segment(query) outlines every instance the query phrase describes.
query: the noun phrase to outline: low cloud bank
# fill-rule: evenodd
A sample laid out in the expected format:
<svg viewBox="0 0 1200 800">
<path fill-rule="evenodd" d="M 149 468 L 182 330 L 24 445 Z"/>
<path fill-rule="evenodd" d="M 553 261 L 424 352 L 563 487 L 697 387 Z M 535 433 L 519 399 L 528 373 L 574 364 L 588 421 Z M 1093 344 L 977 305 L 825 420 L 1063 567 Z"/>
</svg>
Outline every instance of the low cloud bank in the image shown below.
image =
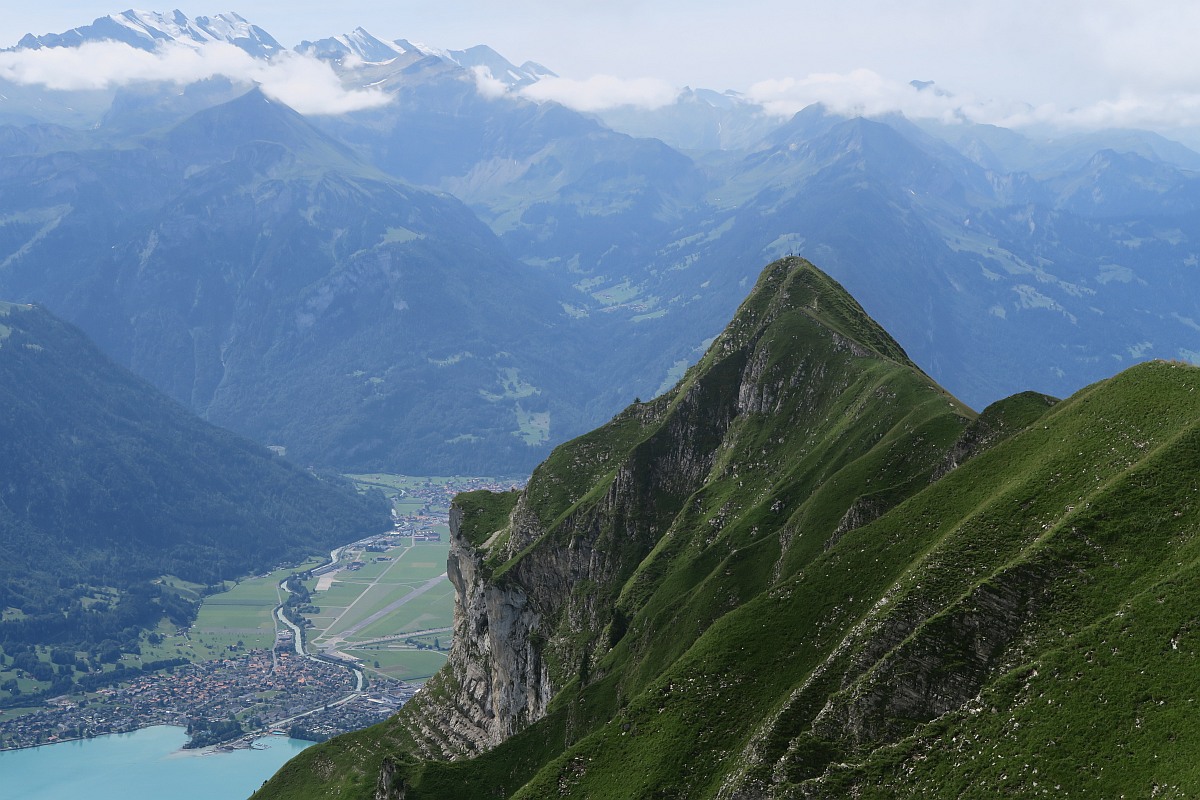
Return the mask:
<svg viewBox="0 0 1200 800">
<path fill-rule="evenodd" d="M 1037 105 L 980 98 L 968 93 L 950 93 L 930 83 L 913 83 L 886 78 L 871 70 L 860 69 L 842 73 L 813 73 L 801 78 L 788 77 L 757 82 L 743 94 L 745 100 L 761 107 L 765 113 L 782 118 L 790 117 L 805 107 L 820 103 L 832 112 L 852 116 L 877 116 L 898 112 L 912 119 L 934 119 L 948 124 L 967 122 L 1018 128 L 1035 126 L 1078 130 L 1123 127 L 1166 129 L 1200 125 L 1200 93 L 1178 90 L 1163 92 L 1126 90 L 1119 97 L 1076 107 L 1065 107 L 1052 103 Z M 512 93 L 485 71 L 476 73 L 476 85 L 489 98 L 515 94 L 536 101 L 554 101 L 578 111 L 597 112 L 625 105 L 654 110 L 674 103 L 681 91 L 658 79 L 625 79 L 600 74 L 584 80 L 550 77 Z"/>
<path fill-rule="evenodd" d="M 1188 127 L 1200 124 L 1200 92 L 1140 90 L 1126 90 L 1117 97 L 1074 107 L 1050 103 L 1035 106 L 1023 103 L 979 99 L 973 95 L 944 92 L 930 84 L 915 84 L 887 79 L 870 70 L 861 69 L 845 73 L 814 73 L 805 77 L 765 80 L 751 86 L 745 97 L 774 116 L 787 117 L 814 103 L 821 103 L 833 112 L 850 115 L 874 116 L 898 112 L 915 119 L 936 119 L 947 123 L 964 122 L 990 124 L 1008 128 L 1043 126 L 1064 129 L 1139 128 L 1155 129 Z"/>
<path fill-rule="evenodd" d="M 1190 82 L 1154 80 L 1159 75 L 1134 75 L 1118 96 L 1073 107 L 1049 103 L 1038 105 L 982 99 L 968 93 L 948 93 L 928 84 L 918 85 L 886 78 L 868 69 L 837 73 L 819 73 L 759 81 L 744 93 L 745 100 L 761 106 L 766 113 L 783 118 L 817 102 L 836 113 L 871 116 L 899 112 L 911 118 L 992 124 L 1010 128 L 1041 126 L 1071 129 L 1130 127 L 1160 129 L 1200 127 L 1200 93 Z M 328 63 L 286 50 L 268 60 L 256 59 L 235 46 L 220 41 L 197 45 L 168 44 L 151 53 L 117 42 L 93 42 L 81 46 L 0 52 L 0 78 L 20 85 L 36 85 L 55 90 L 100 90 L 142 82 L 169 82 L 181 85 L 217 77 L 261 86 L 264 93 L 306 115 L 339 114 L 387 105 L 392 97 L 380 88 L 346 89 Z M 653 110 L 673 104 L 680 95 L 679 89 L 655 77 L 627 79 L 602 74 L 583 79 L 549 77 L 519 89 L 511 89 L 484 67 L 474 67 L 470 72 L 480 93 L 489 98 L 522 97 L 539 102 L 552 101 L 585 113 L 627 106 Z M 1156 63 L 1143 69 L 1167 70 Z M 1200 75 L 1200 66 L 1187 75 Z"/>
<path fill-rule="evenodd" d="M 622 106 L 632 106 L 649 109 L 656 109 L 673 103 L 679 95 L 679 90 L 664 81 L 651 78 L 624 79 L 602 74 L 582 80 L 557 77 L 547 77 L 522 89 L 520 94 L 528 98 L 539 101 L 554 101 L 578 111 L 595 112 Z"/>
<path fill-rule="evenodd" d="M 181 85 L 216 77 L 225 77 L 235 81 L 259 85 L 265 94 L 305 115 L 337 114 L 381 106 L 391 101 L 387 94 L 377 89 L 346 89 L 328 64 L 311 57 L 284 51 L 268 61 L 256 59 L 233 45 L 218 42 L 196 47 L 170 44 L 150 53 L 117 42 L 95 42 L 72 48 L 61 47 L 0 52 L 0 78 L 21 85 L 37 85 L 56 90 L 98 90 L 145 82 L 169 82 Z"/>
</svg>

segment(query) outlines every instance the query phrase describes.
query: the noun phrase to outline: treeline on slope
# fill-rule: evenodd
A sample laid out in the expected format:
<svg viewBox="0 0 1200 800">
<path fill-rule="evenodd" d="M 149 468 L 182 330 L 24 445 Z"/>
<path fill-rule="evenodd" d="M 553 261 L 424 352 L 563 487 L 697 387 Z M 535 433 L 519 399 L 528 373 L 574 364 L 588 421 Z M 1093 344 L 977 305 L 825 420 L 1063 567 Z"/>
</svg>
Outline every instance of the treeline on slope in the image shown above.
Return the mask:
<svg viewBox="0 0 1200 800">
<path fill-rule="evenodd" d="M 28 692 L 22 690 L 16 677 L 0 682 L 0 691 L 7 692 L 8 697 L 0 697 L 0 708 L 31 707 L 47 699 L 70 693 L 92 692 L 105 687 L 117 685 L 141 673 L 172 671 L 175 667 L 190 663 L 190 659 L 184 657 L 143 661 L 139 669 L 130 668 L 120 660 L 123 652 L 141 653 L 137 643 L 122 645 L 113 639 L 105 639 L 97 650 L 82 658 L 72 645 L 52 649 L 50 663 L 38 658 L 36 645 L 8 641 L 4 649 L 8 655 L 0 655 L 0 665 L 9 665 L 12 669 L 24 672 L 30 678 L 48 686 Z M 136 632 L 131 632 L 130 636 L 136 637 Z M 111 671 L 104 665 L 112 665 Z"/>
<path fill-rule="evenodd" d="M 19 644 L 69 645 L 97 656 L 134 646 L 140 632 L 164 618 L 183 626 L 194 616 L 197 595 L 230 579 L 302 558 L 388 526 L 389 506 L 381 494 L 359 495 L 347 480 L 299 469 L 259 446 L 204 423 L 136 377 L 111 363 L 77 330 L 35 307 L 0 306 L 4 335 L 0 344 L 0 608 L 7 609 L 0 627 L 0 643 L 9 654 Z M 155 580 L 169 574 L 202 588 L 186 593 Z"/>
</svg>

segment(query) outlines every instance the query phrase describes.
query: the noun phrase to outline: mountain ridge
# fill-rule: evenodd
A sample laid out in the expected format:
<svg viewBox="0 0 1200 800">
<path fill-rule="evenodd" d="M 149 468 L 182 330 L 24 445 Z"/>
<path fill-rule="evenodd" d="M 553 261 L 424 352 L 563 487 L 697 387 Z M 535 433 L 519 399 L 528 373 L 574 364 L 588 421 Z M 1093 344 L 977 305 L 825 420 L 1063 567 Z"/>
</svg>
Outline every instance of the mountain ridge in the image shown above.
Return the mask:
<svg viewBox="0 0 1200 800">
<path fill-rule="evenodd" d="M 99 18 L 89 25 L 74 28 L 61 34 L 25 35 L 13 49 L 38 49 L 50 47 L 76 47 L 88 42 L 117 41 L 138 49 L 152 51 L 167 42 L 194 47 L 213 42 L 232 44 L 255 58 L 265 58 L 281 51 L 282 47 L 270 34 L 235 13 L 219 14 L 215 17 L 199 16 L 191 19 L 178 10 L 169 13 L 129 10 Z"/>
<path fill-rule="evenodd" d="M 534 462 L 552 426 L 581 429 L 572 397 L 584 392 L 563 380 L 559 362 L 546 356 L 549 323 L 564 315 L 538 271 L 511 259 L 484 224 L 455 198 L 417 188 L 385 173 L 290 109 L 255 90 L 229 102 L 194 114 L 173 127 L 145 136 L 133 147 L 9 158 L 8 174 L 44 175 L 40 190 L 9 199 L 10 243 L 22 238 L 0 279 L 10 296 L 37 298 L 87 328 L 108 353 L 211 419 L 270 444 L 280 444 L 306 463 L 413 472 L 518 472 Z M 125 191 L 144 184 L 147 173 L 161 177 L 141 191 Z M 475 406 L 454 416 L 449 408 Z"/>
<path fill-rule="evenodd" d="M 1200 689 L 1187 670 L 1195 651 L 1183 643 L 1193 591 L 1163 604 L 1164 593 L 1197 566 L 1200 507 L 1190 470 L 1200 429 L 1199 368 L 1166 362 L 1144 363 L 1061 401 L 1026 392 L 974 416 L 911 366 L 837 285 L 797 258 L 770 266 L 731 324 L 675 389 L 652 403 L 633 405 L 606 426 L 557 449 L 520 494 L 459 496 L 455 504 L 451 569 L 458 590 L 455 645 L 448 666 L 394 720 L 305 751 L 255 796 L 440 797 L 661 796 L 737 798 L 930 796 L 1051 786 L 1110 794 L 1156 783 L 1186 794 L 1196 783 L 1187 761 L 1128 758 L 1122 748 L 1191 731 L 1172 705 L 1148 706 L 1139 686 L 1175 684 L 1174 699 Z M 1101 735 L 1107 714 L 1070 688 L 1079 679 L 1103 687 L 1116 727 Z M 1102 630 L 1138 649 L 1140 661 L 1096 657 Z M 1164 646 L 1178 653 L 1159 679 L 1132 679 Z M 1145 635 L 1121 618 L 1135 609 L 1156 621 Z M 1068 750 L 1030 746 L 1040 738 L 1064 736 Z M 817 307 L 845 309 L 828 326 Z M 1122 770 L 1099 770 L 1120 753 Z"/>
</svg>

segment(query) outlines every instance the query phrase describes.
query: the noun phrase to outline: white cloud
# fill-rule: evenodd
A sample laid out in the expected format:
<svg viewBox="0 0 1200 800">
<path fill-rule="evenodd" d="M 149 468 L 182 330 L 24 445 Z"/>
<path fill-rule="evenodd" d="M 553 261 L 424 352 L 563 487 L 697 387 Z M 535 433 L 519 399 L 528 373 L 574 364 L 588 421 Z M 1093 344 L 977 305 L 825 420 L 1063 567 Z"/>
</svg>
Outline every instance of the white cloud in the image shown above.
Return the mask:
<svg viewBox="0 0 1200 800">
<path fill-rule="evenodd" d="M 291 52 L 275 57 L 269 62 L 256 62 L 260 67 L 250 78 L 261 85 L 265 94 L 283 102 L 302 114 L 337 114 L 379 107 L 391 102 L 391 96 L 377 88 L 347 90 L 327 63 Z"/>
<path fill-rule="evenodd" d="M 814 103 L 821 103 L 832 112 L 848 115 L 875 116 L 897 112 L 914 119 L 936 119 L 946 123 L 967 122 L 990 124 L 1010 128 L 1038 126 L 1076 130 L 1123 127 L 1159 129 L 1185 128 L 1200 125 L 1200 91 L 1126 90 L 1113 99 L 1104 99 L 1073 107 L 1047 102 L 1035 106 L 1014 101 L 983 100 L 969 94 L 948 93 L 929 87 L 921 90 L 908 83 L 884 78 L 871 70 L 859 69 L 844 73 L 814 73 L 805 77 L 764 80 L 751 86 L 745 96 L 771 114 L 785 118 Z"/>
<path fill-rule="evenodd" d="M 505 96 L 508 92 L 508 86 L 502 81 L 494 77 L 491 71 L 487 66 L 479 65 L 471 68 L 471 72 L 474 78 L 477 90 L 483 96 L 490 99 L 495 99 Z"/>
<path fill-rule="evenodd" d="M 650 109 L 659 108 L 670 104 L 679 96 L 679 90 L 662 80 L 651 78 L 623 79 L 608 75 L 596 75 L 584 80 L 555 77 L 547 77 L 522 89 L 521 94 L 531 99 L 539 101 L 555 101 L 578 111 L 593 112 L 623 106 L 633 106 Z"/>
<path fill-rule="evenodd" d="M 336 114 L 379 106 L 390 102 L 390 96 L 377 89 L 345 89 L 329 65 L 311 57 L 285 52 L 268 61 L 257 60 L 233 45 L 216 42 L 197 47 L 170 45 L 151 53 L 116 42 L 96 42 L 73 48 L 48 48 L 0 53 L 0 78 L 22 85 L 38 85 L 57 90 L 99 90 L 143 82 L 167 82 L 184 84 L 220 76 L 236 81 L 260 85 L 264 93 L 304 114 Z"/>
<path fill-rule="evenodd" d="M 815 73 L 802 78 L 786 78 L 761 81 L 751 86 L 746 95 L 751 101 L 760 104 L 768 114 L 787 117 L 812 104 L 821 103 L 832 112 L 849 115 L 877 116 L 888 113 L 899 112 L 914 118 L 938 119 L 948 122 L 965 119 L 982 122 L 984 117 L 1014 113 L 1013 109 L 994 108 L 992 104 L 976 104 L 969 98 L 949 94 L 932 87 L 919 89 L 906 82 L 886 79 L 871 70 L 859 69 L 846 73 Z"/>
</svg>

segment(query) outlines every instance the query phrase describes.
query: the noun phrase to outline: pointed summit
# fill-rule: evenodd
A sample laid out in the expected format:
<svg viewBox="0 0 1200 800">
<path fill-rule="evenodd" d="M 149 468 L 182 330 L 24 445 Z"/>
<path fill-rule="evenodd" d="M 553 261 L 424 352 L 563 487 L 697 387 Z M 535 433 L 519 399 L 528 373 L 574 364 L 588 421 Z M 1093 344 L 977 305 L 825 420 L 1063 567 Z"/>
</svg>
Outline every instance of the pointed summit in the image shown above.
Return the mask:
<svg viewBox="0 0 1200 800">
<path fill-rule="evenodd" d="M 331 61 L 340 61 L 349 56 L 360 59 L 367 63 L 387 63 L 401 56 L 422 51 L 403 40 L 392 43 L 386 42 L 372 35 L 362 27 L 357 27 L 353 32 L 314 41 L 303 41 L 294 49 L 297 53 Z"/>
<path fill-rule="evenodd" d="M 258 86 L 230 101 L 198 112 L 169 131 L 165 138 L 168 148 L 182 157 L 199 164 L 211 159 L 224 160 L 238 148 L 251 143 L 266 143 L 279 146 L 315 164 L 336 165 L 356 172 L 367 168 L 349 148 L 320 131 L 303 116 L 285 104 L 266 95 Z"/>
<path fill-rule="evenodd" d="M 555 73 L 542 65 L 529 61 L 518 67 L 510 62 L 493 49 L 485 45 L 479 45 L 463 50 L 452 50 L 447 52 L 448 57 L 457 64 L 468 69 L 479 67 L 486 68 L 494 79 L 499 80 L 510 88 L 518 88 L 532 84 L 546 77 L 557 77 Z"/>
</svg>

